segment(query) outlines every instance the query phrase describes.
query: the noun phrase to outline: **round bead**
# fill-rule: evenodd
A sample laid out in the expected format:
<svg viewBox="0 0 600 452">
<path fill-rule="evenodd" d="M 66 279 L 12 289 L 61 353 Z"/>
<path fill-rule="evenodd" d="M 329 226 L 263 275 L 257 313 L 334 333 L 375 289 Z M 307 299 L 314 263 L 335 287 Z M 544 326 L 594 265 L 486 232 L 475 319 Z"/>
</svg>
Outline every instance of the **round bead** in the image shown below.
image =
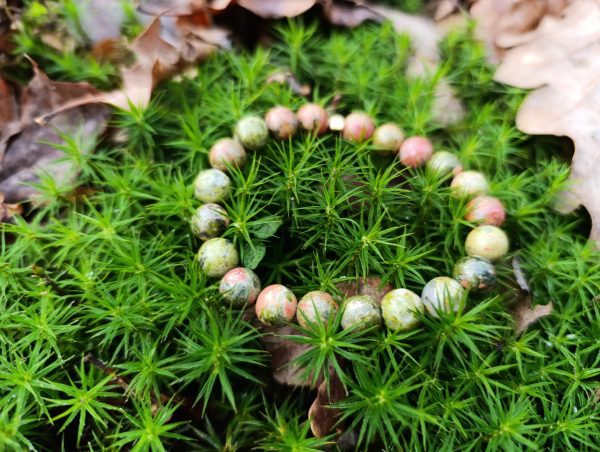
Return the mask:
<svg viewBox="0 0 600 452">
<path fill-rule="evenodd" d="M 461 258 L 454 266 L 453 275 L 456 280 L 466 289 L 477 291 L 478 290 L 484 290 L 492 288 L 495 284 L 496 280 L 496 273 L 493 264 L 488 260 L 482 257 L 475 256 Z"/>
<path fill-rule="evenodd" d="M 238 265 L 239 261 L 239 256 L 237 251 L 233 244 L 228 240 L 223 238 L 214 238 L 206 241 L 199 249 L 197 257 L 199 263 L 202 270 L 208 277 L 215 278 L 220 278 L 230 270 Z"/>
<path fill-rule="evenodd" d="M 326 110 L 321 105 L 310 103 L 304 105 L 298 110 L 297 115 L 298 120 L 303 129 L 321 135 L 327 131 L 328 125 L 328 115 Z"/>
<path fill-rule="evenodd" d="M 488 196 L 478 196 L 470 201 L 467 205 L 467 213 L 465 217 L 468 221 L 473 221 L 488 225 L 499 226 L 504 222 L 506 215 L 504 206 L 501 201 L 494 197 Z"/>
<path fill-rule="evenodd" d="M 236 137 L 246 149 L 255 150 L 264 146 L 268 137 L 268 131 L 267 126 L 264 120 L 255 116 L 246 116 L 238 121 L 235 128 L 235 135 Z"/>
<path fill-rule="evenodd" d="M 225 209 L 217 204 L 208 203 L 203 205 L 197 209 L 191 221 L 192 232 L 203 241 L 213 238 L 221 236 L 230 223 L 230 220 Z"/>
<path fill-rule="evenodd" d="M 438 311 L 442 311 L 449 312 L 458 310 L 464 294 L 464 288 L 455 280 L 448 277 L 436 277 L 428 282 L 423 289 L 421 297 L 425 307 L 430 315 L 438 318 Z"/>
<path fill-rule="evenodd" d="M 362 142 L 371 138 L 375 129 L 375 124 L 372 118 L 364 112 L 353 112 L 346 117 L 343 132 L 343 137 L 347 140 L 355 142 Z"/>
<path fill-rule="evenodd" d="M 246 162 L 247 156 L 245 151 L 241 144 L 235 140 L 230 138 L 223 138 L 214 143 L 209 152 L 209 162 L 212 167 L 225 172 L 230 167 L 241 168 Z"/>
<path fill-rule="evenodd" d="M 297 319 L 299 324 L 305 328 L 311 323 L 317 323 L 319 317 L 323 323 L 327 323 L 330 317 L 332 317 L 337 309 L 337 305 L 331 295 L 323 291 L 312 291 L 303 296 L 298 303 L 297 312 Z"/>
<path fill-rule="evenodd" d="M 219 290 L 224 299 L 233 305 L 240 307 L 246 304 L 252 304 L 256 301 L 261 289 L 261 284 L 259 278 L 252 270 L 242 267 L 237 267 L 227 272 L 223 277 L 220 283 Z"/>
<path fill-rule="evenodd" d="M 366 329 L 375 326 L 380 327 L 382 321 L 381 310 L 375 299 L 367 295 L 356 295 L 346 299 L 344 309 L 341 321 L 341 325 L 343 329 L 347 329 L 351 327 L 355 327 L 358 329 Z"/>
<path fill-rule="evenodd" d="M 402 144 L 399 151 L 399 158 L 402 164 L 409 167 L 418 167 L 423 165 L 432 157 L 433 151 L 433 145 L 427 138 L 420 136 L 414 136 L 406 139 Z"/>
<path fill-rule="evenodd" d="M 298 120 L 293 111 L 288 108 L 281 106 L 277 106 L 270 109 L 265 116 L 265 120 L 268 130 L 276 137 L 282 139 L 286 139 L 294 135 L 297 129 L 298 124 Z"/>
<path fill-rule="evenodd" d="M 386 123 L 376 129 L 373 135 L 373 147 L 383 155 L 388 155 L 393 156 L 399 149 L 404 139 L 404 133 L 396 124 L 390 123 Z"/>
<path fill-rule="evenodd" d="M 225 200 L 229 195 L 231 184 L 231 180 L 223 171 L 216 169 L 207 169 L 199 172 L 194 182 L 194 194 L 197 199 L 205 203 L 216 203 Z"/>
<path fill-rule="evenodd" d="M 419 296 L 410 290 L 401 288 L 392 290 L 384 296 L 381 302 L 381 307 L 383 319 L 388 328 L 395 331 L 405 331 L 415 327 L 419 322 L 417 312 L 424 312 L 424 307 L 423 302 Z"/>
<path fill-rule="evenodd" d="M 287 324 L 292 320 L 296 312 L 297 302 L 295 295 L 287 288 L 280 284 L 275 284 L 267 287 L 260 293 L 256 302 L 256 313 L 259 320 L 264 324 L 270 326 L 281 326 Z"/>
<path fill-rule="evenodd" d="M 508 237 L 504 231 L 497 227 L 489 225 L 483 225 L 473 229 L 467 236 L 465 244 L 466 251 L 469 256 L 479 256 L 487 259 L 493 262 L 497 261 L 504 257 L 508 251 L 509 247 L 509 242 Z"/>
<path fill-rule="evenodd" d="M 455 175 L 459 174 L 463 168 L 461 163 L 457 156 L 447 151 L 437 151 L 439 152 L 434 152 L 430 159 L 427 163 L 427 167 L 433 172 L 441 176 L 444 176 L 451 173 Z"/>
<path fill-rule="evenodd" d="M 461 197 L 471 197 L 485 195 L 489 190 L 489 185 L 486 178 L 482 173 L 475 171 L 463 171 L 454 177 L 451 183 L 452 190 L 455 195 Z"/>
<path fill-rule="evenodd" d="M 333 114 L 329 119 L 329 129 L 332 131 L 339 132 L 343 131 L 345 123 L 345 117 L 339 114 Z"/>
</svg>

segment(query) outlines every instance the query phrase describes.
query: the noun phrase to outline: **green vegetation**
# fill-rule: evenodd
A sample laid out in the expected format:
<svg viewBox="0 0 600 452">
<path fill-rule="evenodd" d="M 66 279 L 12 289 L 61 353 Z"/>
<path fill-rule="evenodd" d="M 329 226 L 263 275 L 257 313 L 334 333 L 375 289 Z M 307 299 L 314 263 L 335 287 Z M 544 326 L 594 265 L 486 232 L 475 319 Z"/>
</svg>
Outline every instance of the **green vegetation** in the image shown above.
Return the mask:
<svg viewBox="0 0 600 452">
<path fill-rule="evenodd" d="M 395 121 L 409 134 L 426 134 L 438 148 L 457 153 L 466 167 L 483 171 L 491 178 L 492 192 L 506 204 L 509 215 L 505 226 L 538 302 L 554 301 L 555 311 L 519 337 L 514 336 L 508 302 L 515 297 L 509 258 L 499 266 L 501 286 L 495 293 L 470 297 L 467 309 L 437 318 L 423 317 L 422 325 L 410 333 L 339 331 L 339 318 L 293 339 L 311 346 L 299 361 L 328 371 L 330 363 L 348 387 L 349 397 L 338 404 L 344 425 L 356 431 L 359 449 L 456 450 L 597 449 L 600 433 L 594 393 L 600 386 L 600 305 L 594 300 L 600 285 L 599 256 L 588 244 L 578 217 L 557 215 L 550 207 L 566 181 L 567 169 L 545 141 L 528 139 L 514 128 L 514 117 L 523 94 L 493 83 L 481 49 L 467 34 L 451 34 L 442 45 L 444 65 L 428 79 L 410 79 L 405 76 L 411 41 L 383 24 L 325 33 L 296 20 L 277 28 L 278 41 L 272 49 L 219 54 L 202 65 L 196 77 L 163 84 L 148 109 L 117 113 L 113 124 L 127 132 L 120 144 L 84 135 L 65 137 L 65 158 L 80 168 L 80 177 L 69 186 L 57 186 L 49 176 L 39 184 L 46 204 L 34 213 L 3 226 L 0 272 L 0 450 L 38 449 L 141 450 L 187 449 L 212 450 L 320 450 L 333 438 L 313 439 L 305 416 L 315 392 L 275 386 L 258 331 L 240 313 L 222 304 L 215 281 L 204 279 L 193 257 L 200 244 L 190 232 L 189 220 L 196 206 L 191 184 L 198 171 L 207 167 L 207 151 L 216 139 L 230 135 L 237 120 L 247 114 L 261 114 L 277 103 L 296 109 L 306 101 L 284 85 L 265 83 L 272 71 L 289 66 L 300 80 L 314 85 L 314 98 L 325 105 L 340 92 L 339 112 L 363 109 L 382 122 Z M 286 284 L 299 296 L 314 288 L 336 292 L 335 284 L 347 278 L 377 274 L 393 285 L 419 291 L 431 277 L 451 274 L 454 263 L 464 255 L 463 240 L 472 226 L 464 220 L 465 203 L 449 196 L 448 182 L 424 170 L 406 170 L 397 163 L 373 156 L 368 145 L 352 145 L 333 135 L 317 138 L 303 134 L 290 142 L 269 141 L 234 178 L 235 194 L 225 206 L 233 222 L 225 234 L 236 244 L 246 265 L 255 266 L 264 286 L 277 281 Z M 449 80 L 468 109 L 465 120 L 447 129 L 435 122 L 431 109 L 435 85 L 443 75 Z M 41 64 L 68 78 L 73 68 L 59 59 Z M 71 194 L 76 187 L 92 187 L 93 195 L 74 203 Z"/>
</svg>

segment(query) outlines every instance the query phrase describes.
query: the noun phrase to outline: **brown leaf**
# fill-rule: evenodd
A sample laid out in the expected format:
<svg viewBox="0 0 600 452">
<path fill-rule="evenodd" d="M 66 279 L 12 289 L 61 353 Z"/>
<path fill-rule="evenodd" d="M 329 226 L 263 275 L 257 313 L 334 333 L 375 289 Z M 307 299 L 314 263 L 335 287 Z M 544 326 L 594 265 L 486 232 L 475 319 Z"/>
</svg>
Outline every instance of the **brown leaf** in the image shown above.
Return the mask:
<svg viewBox="0 0 600 452">
<path fill-rule="evenodd" d="M 274 1 L 270 0 L 237 0 L 237 3 L 244 8 L 263 18 L 273 18 L 294 17 L 305 12 L 316 4 L 316 0 L 278 0 Z"/>
<path fill-rule="evenodd" d="M 289 364 L 305 352 L 311 346 L 304 344 L 300 344 L 284 338 L 281 336 L 300 334 L 289 326 L 282 326 L 284 327 L 268 328 L 263 327 L 263 331 L 270 333 L 262 336 L 261 340 L 271 357 L 271 365 L 274 379 L 278 384 L 293 386 L 311 386 L 313 374 L 306 376 L 305 370 L 296 365 Z"/>
<path fill-rule="evenodd" d="M 523 273 L 518 257 L 514 257 L 512 261 L 513 271 L 517 282 L 520 288 L 521 292 L 518 302 L 514 309 L 515 331 L 515 335 L 520 335 L 532 324 L 541 318 L 551 314 L 553 310 L 553 304 L 549 303 L 545 305 L 536 305 L 532 307 L 532 298 L 529 286 Z"/>
<path fill-rule="evenodd" d="M 308 415 L 312 432 L 315 437 L 320 438 L 324 437 L 330 434 L 338 421 L 340 414 L 340 410 L 329 406 L 344 399 L 347 395 L 345 387 L 335 372 L 332 372 L 329 381 L 324 381 L 319 385 L 316 399 L 312 404 L 309 410 Z"/>
<path fill-rule="evenodd" d="M 78 15 L 81 27 L 83 31 L 93 44 L 109 39 L 117 39 L 121 35 L 120 30 L 125 18 L 125 13 L 121 0 L 87 0 L 82 8 L 78 9 Z"/>
<path fill-rule="evenodd" d="M 0 77 L 0 161 L 3 157 L 6 145 L 11 136 L 19 132 L 21 128 L 17 98 L 15 91 L 11 85 Z"/>
<path fill-rule="evenodd" d="M 5 203 L 5 198 L 4 194 L 0 192 L 0 221 L 4 221 L 12 217 L 17 214 L 21 214 L 23 210 L 22 206 L 19 204 L 13 204 Z"/>
<path fill-rule="evenodd" d="M 392 290 L 392 286 L 389 283 L 383 284 L 381 278 L 377 277 L 366 277 L 351 281 L 339 283 L 336 286 L 343 296 L 345 298 L 356 295 L 368 295 L 374 298 L 379 304 L 382 298 L 390 291 Z"/>
<path fill-rule="evenodd" d="M 308 85 L 302 85 L 291 72 L 292 71 L 286 70 L 288 71 L 278 71 L 273 73 L 267 78 L 266 83 L 268 84 L 272 83 L 287 84 L 294 93 L 299 95 L 306 96 L 310 95 L 311 91 L 311 87 Z"/>
<path fill-rule="evenodd" d="M 596 0 L 578 0 L 569 6 L 559 19 L 549 15 L 544 18 L 536 29 L 528 35 L 528 42 L 508 51 L 495 76 L 497 81 L 522 88 L 536 89 L 524 101 L 517 115 L 517 126 L 521 131 L 532 134 L 568 136 L 575 142 L 575 152 L 571 165 L 571 187 L 562 197 L 559 209 L 566 213 L 583 203 L 592 218 L 591 238 L 600 244 L 600 179 L 597 175 L 600 158 L 600 109 L 600 27 L 600 3 Z"/>
<path fill-rule="evenodd" d="M 357 26 L 368 20 L 371 20 L 381 22 L 383 19 L 380 14 L 374 11 L 366 4 L 356 1 L 344 1 L 326 0 L 322 2 L 325 15 L 329 21 L 333 24 L 352 28 Z"/>
<path fill-rule="evenodd" d="M 0 190 L 8 202 L 19 202 L 32 198 L 39 192 L 31 186 L 23 185 L 37 182 L 42 171 L 51 174 L 59 186 L 76 175 L 73 169 L 68 162 L 56 162 L 65 155 L 47 142 L 57 143 L 61 141 L 59 132 L 74 134 L 80 132 L 87 136 L 96 136 L 104 130 L 108 116 L 107 108 L 99 105 L 77 108 L 55 116 L 46 128 L 34 122 L 36 117 L 74 100 L 98 93 L 91 85 L 84 83 L 69 83 L 52 81 L 34 65 L 34 77 L 23 91 L 20 97 L 18 128 L 14 126 L 14 120 L 10 125 L 11 132 L 7 139 L 12 138 L 11 142 L 3 141 L 7 145 L 0 167 Z"/>
</svg>

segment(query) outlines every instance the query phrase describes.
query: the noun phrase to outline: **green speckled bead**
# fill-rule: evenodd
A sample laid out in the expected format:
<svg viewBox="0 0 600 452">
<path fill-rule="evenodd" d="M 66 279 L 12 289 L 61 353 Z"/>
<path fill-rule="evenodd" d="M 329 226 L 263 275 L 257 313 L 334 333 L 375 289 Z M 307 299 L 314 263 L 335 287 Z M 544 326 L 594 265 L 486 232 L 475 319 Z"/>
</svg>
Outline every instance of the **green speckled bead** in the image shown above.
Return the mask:
<svg viewBox="0 0 600 452">
<path fill-rule="evenodd" d="M 299 324 L 306 328 L 309 323 L 317 323 L 318 316 L 324 324 L 328 322 L 329 318 L 333 316 L 337 309 L 337 305 L 331 295 L 323 291 L 311 291 L 302 297 L 298 303 L 297 312 L 297 319 Z"/>
<path fill-rule="evenodd" d="M 254 116 L 246 116 L 238 121 L 235 128 L 235 135 L 245 148 L 251 150 L 256 150 L 264 146 L 267 140 L 269 132 L 265 121 L 261 118 Z"/>
<path fill-rule="evenodd" d="M 344 306 L 344 310 L 341 321 L 341 325 L 344 330 L 355 326 L 358 329 L 366 329 L 372 327 L 380 327 L 382 322 L 381 309 L 373 297 L 366 295 L 356 295 L 346 299 Z"/>
<path fill-rule="evenodd" d="M 381 302 L 381 307 L 383 319 L 388 328 L 395 331 L 405 331 L 415 327 L 419 322 L 417 312 L 424 312 L 424 305 L 420 297 L 413 292 L 407 289 L 402 288 L 390 291 L 384 296 Z"/>
<path fill-rule="evenodd" d="M 379 155 L 394 157 L 398 151 L 404 139 L 404 134 L 400 127 L 392 123 L 387 123 L 378 127 L 373 134 L 373 146 L 375 150 L 377 150 Z"/>
<path fill-rule="evenodd" d="M 281 326 L 290 322 L 293 318 L 296 312 L 297 302 L 295 295 L 286 287 L 280 284 L 275 284 L 267 287 L 262 291 L 258 297 L 255 308 L 258 319 L 264 324 L 270 326 Z"/>
<path fill-rule="evenodd" d="M 504 231 L 497 227 L 489 225 L 483 225 L 473 229 L 467 236 L 465 243 L 465 247 L 466 251 L 469 256 L 480 256 L 494 262 L 499 260 L 507 254 L 509 247 L 509 242 L 508 237 Z"/>
<path fill-rule="evenodd" d="M 221 236 L 230 223 L 230 220 L 225 209 L 217 204 L 208 203 L 203 205 L 197 209 L 191 221 L 192 232 L 203 241 Z"/>
<path fill-rule="evenodd" d="M 464 288 L 455 280 L 448 277 L 436 277 L 429 281 L 422 290 L 421 298 L 429 314 L 435 317 L 439 317 L 437 311 L 441 310 L 446 312 L 457 311 L 464 295 Z"/>
<path fill-rule="evenodd" d="M 454 266 L 453 275 L 456 280 L 465 288 L 473 291 L 490 289 L 495 285 L 496 279 L 496 273 L 493 264 L 488 260 L 482 257 L 476 256 L 466 257 L 459 260 Z"/>
<path fill-rule="evenodd" d="M 462 166 L 460 161 L 457 156 L 447 151 L 439 151 L 434 153 L 427 163 L 427 167 L 433 172 L 440 176 L 444 176 L 451 173 L 456 175 L 462 171 Z"/>
<path fill-rule="evenodd" d="M 456 175 L 451 182 L 451 187 L 453 195 L 457 197 L 473 197 L 487 194 L 489 190 L 489 185 L 485 175 L 476 171 L 463 171 Z"/>
<path fill-rule="evenodd" d="M 223 171 L 216 169 L 207 169 L 199 172 L 194 182 L 194 194 L 197 199 L 205 203 L 218 203 L 228 198 L 231 187 L 231 180 Z"/>
<path fill-rule="evenodd" d="M 200 248 L 197 255 L 198 261 L 202 270 L 208 277 L 215 278 L 220 278 L 230 270 L 238 265 L 239 261 L 239 256 L 237 250 L 231 242 L 223 238 L 214 238 L 206 241 Z"/>
<path fill-rule="evenodd" d="M 261 284 L 259 278 L 252 270 L 242 267 L 238 267 L 228 271 L 223 277 L 220 283 L 219 290 L 224 299 L 233 305 L 239 307 L 249 304 L 253 304 L 256 300 L 261 290 Z"/>
</svg>

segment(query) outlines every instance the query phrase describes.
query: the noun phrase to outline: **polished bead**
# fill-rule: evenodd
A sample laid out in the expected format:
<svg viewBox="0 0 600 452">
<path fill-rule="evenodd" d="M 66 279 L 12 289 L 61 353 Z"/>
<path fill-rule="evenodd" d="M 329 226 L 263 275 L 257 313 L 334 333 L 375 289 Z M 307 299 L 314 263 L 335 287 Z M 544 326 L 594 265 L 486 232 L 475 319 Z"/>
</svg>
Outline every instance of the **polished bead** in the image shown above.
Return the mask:
<svg viewBox="0 0 600 452">
<path fill-rule="evenodd" d="M 268 130 L 265 121 L 261 118 L 254 116 L 246 116 L 238 121 L 235 128 L 235 136 L 246 149 L 251 150 L 256 150 L 264 146 L 268 137 Z"/>
<path fill-rule="evenodd" d="M 386 156 L 395 156 L 399 149 L 404 139 L 404 132 L 395 124 L 389 122 L 378 127 L 373 134 L 373 147 L 380 154 Z"/>
<path fill-rule="evenodd" d="M 487 225 L 483 225 L 473 229 L 467 236 L 465 244 L 466 253 L 470 256 L 480 256 L 494 262 L 499 260 L 507 254 L 509 247 L 509 242 L 508 237 L 504 231 L 496 226 Z"/>
<path fill-rule="evenodd" d="M 448 313 L 458 310 L 462 301 L 464 294 L 464 289 L 455 279 L 443 276 L 434 278 L 425 285 L 422 292 L 421 298 L 428 313 L 434 317 L 438 317 L 438 311 L 443 311 Z"/>
<path fill-rule="evenodd" d="M 290 322 L 296 313 L 297 305 L 297 301 L 295 295 L 286 287 L 280 284 L 275 284 L 269 286 L 262 290 L 257 299 L 255 309 L 258 319 L 264 324 L 270 326 L 281 326 Z"/>
<path fill-rule="evenodd" d="M 380 327 L 382 321 L 381 310 L 374 298 L 367 295 L 356 295 L 346 299 L 343 308 L 344 310 L 341 321 L 341 325 L 343 329 L 347 329 L 353 327 L 357 329 L 366 329 L 372 327 Z"/>
<path fill-rule="evenodd" d="M 370 139 L 374 132 L 375 128 L 375 124 L 372 118 L 364 112 L 353 112 L 346 117 L 343 132 L 343 137 L 347 140 L 359 143 Z"/>
<path fill-rule="evenodd" d="M 484 224 L 496 226 L 501 226 L 505 219 L 506 215 L 505 208 L 501 201 L 494 197 L 488 196 L 478 196 L 470 201 L 467 205 L 467 213 L 465 217 L 468 221 L 472 221 Z"/>
<path fill-rule="evenodd" d="M 302 128 L 307 131 L 315 133 L 318 135 L 324 134 L 328 128 L 328 115 L 326 110 L 321 105 L 309 103 L 304 105 L 298 110 L 297 115 L 298 120 Z"/>
<path fill-rule="evenodd" d="M 297 314 L 297 319 L 299 324 L 304 327 L 317 323 L 319 318 L 322 323 L 326 324 L 330 318 L 334 315 L 337 309 L 337 305 L 331 295 L 323 291 L 311 291 L 302 297 L 298 303 Z"/>
<path fill-rule="evenodd" d="M 456 175 L 451 182 L 452 191 L 455 196 L 462 197 L 472 197 L 481 196 L 487 194 L 489 190 L 489 185 L 485 175 L 476 171 L 463 171 Z"/>
<path fill-rule="evenodd" d="M 226 172 L 229 167 L 237 168 L 241 167 L 246 163 L 247 155 L 241 144 L 236 140 L 229 138 L 224 138 L 217 141 L 211 148 L 209 152 L 209 162 L 212 167 Z"/>
<path fill-rule="evenodd" d="M 419 322 L 418 312 L 424 312 L 424 305 L 420 297 L 416 294 L 408 289 L 401 288 L 395 289 L 387 293 L 383 298 L 381 302 L 382 317 L 387 327 L 392 330 L 397 331 L 405 331 L 415 327 Z"/>
<path fill-rule="evenodd" d="M 265 116 L 265 120 L 267 127 L 272 134 L 274 136 L 281 139 L 286 139 L 292 137 L 296 132 L 298 125 L 298 119 L 293 111 L 286 107 L 281 106 L 277 106 L 270 109 Z"/>
<path fill-rule="evenodd" d="M 198 208 L 192 218 L 191 223 L 192 232 L 203 241 L 221 236 L 230 223 L 230 220 L 225 209 L 217 204 L 208 203 L 210 204 L 205 204 Z"/>
<path fill-rule="evenodd" d="M 194 194 L 197 199 L 205 203 L 218 203 L 228 198 L 231 187 L 231 179 L 222 171 L 214 168 L 200 171 L 194 181 Z"/>
<path fill-rule="evenodd" d="M 433 153 L 433 154 L 427 163 L 427 167 L 433 172 L 440 176 L 444 176 L 451 173 L 455 175 L 461 172 L 463 168 L 461 163 L 457 156 L 447 151 L 438 151 Z"/>
<path fill-rule="evenodd" d="M 399 154 L 399 158 L 402 164 L 409 167 L 419 167 L 425 164 L 431 157 L 433 153 L 433 145 L 427 138 L 420 136 L 414 136 L 406 139 L 400 147 Z"/>
<path fill-rule="evenodd" d="M 468 257 L 464 257 L 457 262 L 454 267 L 453 274 L 454 278 L 466 289 L 473 291 L 483 291 L 491 288 L 495 285 L 496 279 L 496 273 L 493 264 L 488 260 L 479 256 L 472 256 Z"/>
<path fill-rule="evenodd" d="M 233 244 L 228 240 L 223 238 L 214 238 L 206 241 L 199 249 L 197 257 L 201 269 L 208 277 L 215 278 L 220 278 L 230 270 L 238 265 L 239 261 L 239 256 L 237 251 Z"/>
<path fill-rule="evenodd" d="M 249 304 L 253 304 L 256 300 L 261 290 L 261 284 L 259 278 L 252 270 L 242 267 L 238 267 L 230 270 L 225 274 L 221 280 L 219 287 L 219 291 L 223 298 L 234 306 L 240 307 Z"/>
</svg>

